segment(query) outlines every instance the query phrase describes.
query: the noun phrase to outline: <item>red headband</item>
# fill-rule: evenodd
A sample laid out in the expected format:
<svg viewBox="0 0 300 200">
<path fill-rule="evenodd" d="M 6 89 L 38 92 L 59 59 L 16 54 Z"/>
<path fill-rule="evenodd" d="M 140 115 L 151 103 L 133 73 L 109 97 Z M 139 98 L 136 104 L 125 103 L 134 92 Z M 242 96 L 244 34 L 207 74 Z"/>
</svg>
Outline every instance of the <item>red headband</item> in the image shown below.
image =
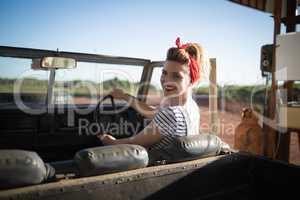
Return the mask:
<svg viewBox="0 0 300 200">
<path fill-rule="evenodd" d="M 193 56 L 189 54 L 189 64 L 190 72 L 191 82 L 192 84 L 199 80 L 200 76 L 200 67 L 197 62 Z M 182 44 L 181 46 L 180 39 L 181 38 L 177 37 L 176 42 L 175 42 L 178 48 L 181 49 L 185 49 L 191 45 L 191 43 Z"/>
</svg>

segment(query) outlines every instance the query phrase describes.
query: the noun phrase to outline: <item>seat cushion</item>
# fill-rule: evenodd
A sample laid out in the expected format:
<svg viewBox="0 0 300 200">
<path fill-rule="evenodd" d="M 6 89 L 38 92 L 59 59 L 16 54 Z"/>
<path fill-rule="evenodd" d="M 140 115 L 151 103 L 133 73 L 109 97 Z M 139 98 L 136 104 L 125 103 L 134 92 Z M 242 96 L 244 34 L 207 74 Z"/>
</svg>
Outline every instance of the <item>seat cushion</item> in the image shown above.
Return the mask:
<svg viewBox="0 0 300 200">
<path fill-rule="evenodd" d="M 44 163 L 37 153 L 31 151 L 17 150 L 0 150 L 0 188 L 10 188 L 29 185 L 41 183 L 49 177 L 54 175 L 53 168 L 49 165 L 46 167 Z"/>
<path fill-rule="evenodd" d="M 74 160 L 79 170 L 80 176 L 87 176 L 96 175 L 121 171 L 140 168 L 148 166 L 148 155 L 146 149 L 141 146 L 137 145 L 123 144 L 119 144 L 121 145 L 116 145 L 106 146 L 91 148 L 84 149 L 76 153 Z"/>
</svg>

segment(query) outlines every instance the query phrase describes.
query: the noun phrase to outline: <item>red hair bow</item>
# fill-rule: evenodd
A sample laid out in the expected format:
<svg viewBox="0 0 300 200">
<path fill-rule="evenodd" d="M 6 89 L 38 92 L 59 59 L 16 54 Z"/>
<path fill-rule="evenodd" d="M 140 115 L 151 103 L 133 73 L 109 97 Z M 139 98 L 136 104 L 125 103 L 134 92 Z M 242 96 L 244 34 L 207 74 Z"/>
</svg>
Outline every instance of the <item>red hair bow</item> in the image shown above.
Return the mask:
<svg viewBox="0 0 300 200">
<path fill-rule="evenodd" d="M 200 67 L 197 62 L 193 56 L 189 54 L 189 64 L 190 72 L 191 82 L 192 84 L 196 82 L 200 79 Z M 191 43 L 182 44 L 181 46 L 180 39 L 181 38 L 177 37 L 176 42 L 175 41 L 177 48 L 181 49 L 185 49 L 191 45 Z"/>
<path fill-rule="evenodd" d="M 180 49 L 185 49 L 191 44 L 189 43 L 183 44 L 181 45 L 180 39 L 181 38 L 177 37 L 176 42 L 177 47 Z"/>
</svg>

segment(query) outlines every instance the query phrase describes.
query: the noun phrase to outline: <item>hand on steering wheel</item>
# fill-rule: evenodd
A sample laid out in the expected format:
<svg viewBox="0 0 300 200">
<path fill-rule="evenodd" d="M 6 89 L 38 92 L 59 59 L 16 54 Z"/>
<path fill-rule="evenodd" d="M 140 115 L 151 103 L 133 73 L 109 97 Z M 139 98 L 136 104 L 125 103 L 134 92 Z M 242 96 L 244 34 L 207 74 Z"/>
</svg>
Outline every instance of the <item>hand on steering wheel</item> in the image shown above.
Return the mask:
<svg viewBox="0 0 300 200">
<path fill-rule="evenodd" d="M 117 88 L 113 88 L 115 89 L 109 94 L 114 98 L 116 99 L 120 99 L 125 100 L 126 98 L 126 93 L 123 92 L 123 90 Z"/>
</svg>

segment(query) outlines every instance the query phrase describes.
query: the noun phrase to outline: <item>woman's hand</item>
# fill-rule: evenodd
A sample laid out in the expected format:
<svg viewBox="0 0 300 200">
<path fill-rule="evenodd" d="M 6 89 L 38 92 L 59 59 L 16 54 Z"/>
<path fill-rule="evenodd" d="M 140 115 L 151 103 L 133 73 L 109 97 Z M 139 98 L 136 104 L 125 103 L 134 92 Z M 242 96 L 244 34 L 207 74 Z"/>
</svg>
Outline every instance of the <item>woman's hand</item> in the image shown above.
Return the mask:
<svg viewBox="0 0 300 200">
<path fill-rule="evenodd" d="M 108 134 L 98 134 L 97 137 L 101 140 L 104 145 L 113 145 L 115 142 L 116 140 L 117 139 L 112 136 Z"/>
<path fill-rule="evenodd" d="M 109 94 L 112 96 L 114 97 L 112 98 L 126 100 L 126 93 L 123 92 L 123 90 L 116 88 Z"/>
<path fill-rule="evenodd" d="M 115 88 L 110 94 L 113 98 L 119 99 L 123 100 L 127 102 L 129 106 L 133 108 L 142 115 L 147 118 L 152 119 L 156 113 L 157 112 L 157 108 L 150 106 L 146 103 L 139 100 L 135 97 L 127 93 L 125 93 L 120 89 Z"/>
<path fill-rule="evenodd" d="M 145 147 L 149 147 L 154 144 L 158 143 L 162 138 L 162 135 L 161 135 L 159 130 L 153 122 L 152 122 L 149 124 L 139 133 L 138 134 L 128 138 L 117 139 L 110 135 L 106 134 L 98 134 L 97 137 L 101 140 L 104 145 L 108 145 L 127 144 L 135 144 L 140 145 Z"/>
</svg>

